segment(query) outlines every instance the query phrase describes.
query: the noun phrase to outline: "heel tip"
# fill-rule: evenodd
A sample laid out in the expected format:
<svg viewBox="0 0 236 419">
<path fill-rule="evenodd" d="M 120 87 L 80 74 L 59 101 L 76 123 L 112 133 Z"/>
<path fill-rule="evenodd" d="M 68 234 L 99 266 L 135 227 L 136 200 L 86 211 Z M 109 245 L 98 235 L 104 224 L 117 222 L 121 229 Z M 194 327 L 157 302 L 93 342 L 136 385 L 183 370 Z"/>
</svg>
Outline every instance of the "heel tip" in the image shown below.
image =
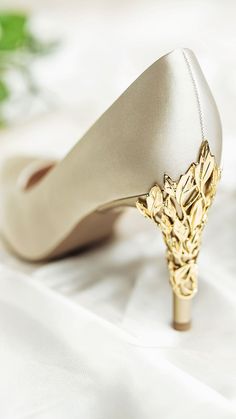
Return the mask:
<svg viewBox="0 0 236 419">
<path fill-rule="evenodd" d="M 191 327 L 191 321 L 190 321 L 186 323 L 179 323 L 174 321 L 173 324 L 173 328 L 178 331 L 186 331 L 190 329 Z"/>
</svg>

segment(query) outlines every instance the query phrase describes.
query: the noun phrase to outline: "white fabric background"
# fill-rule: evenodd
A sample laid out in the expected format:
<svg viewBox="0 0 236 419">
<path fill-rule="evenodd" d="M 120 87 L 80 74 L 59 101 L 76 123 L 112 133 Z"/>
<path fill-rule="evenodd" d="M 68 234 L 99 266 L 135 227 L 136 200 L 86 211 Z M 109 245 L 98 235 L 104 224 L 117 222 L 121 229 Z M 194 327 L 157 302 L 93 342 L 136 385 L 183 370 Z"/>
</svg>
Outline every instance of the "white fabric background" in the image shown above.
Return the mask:
<svg viewBox="0 0 236 419">
<path fill-rule="evenodd" d="M 37 78 L 57 106 L 51 106 L 49 110 L 30 118 L 10 129 L 0 133 L 0 148 L 1 158 L 13 152 L 63 155 L 84 131 L 129 84 L 142 71 L 163 53 L 179 46 L 187 46 L 195 51 L 211 85 L 222 115 L 225 140 L 222 183 L 205 232 L 202 252 L 199 260 L 200 276 L 200 291 L 194 303 L 194 321 L 192 331 L 180 334 L 170 327 L 171 296 L 160 233 L 133 211 L 129 210 L 119 224 L 114 240 L 88 252 L 47 264 L 30 264 L 17 259 L 1 244 L 0 259 L 0 419 L 109 419 L 198 418 L 230 419 L 236 417 L 236 256 L 235 251 L 236 179 L 235 158 L 236 60 L 236 34 L 235 21 L 236 5 L 234 1 L 173 1 L 121 2 L 95 1 L 86 3 L 78 1 L 5 1 L 5 6 L 28 6 L 35 14 L 34 26 L 41 34 L 64 38 L 63 46 L 55 55 L 35 66 Z"/>
</svg>

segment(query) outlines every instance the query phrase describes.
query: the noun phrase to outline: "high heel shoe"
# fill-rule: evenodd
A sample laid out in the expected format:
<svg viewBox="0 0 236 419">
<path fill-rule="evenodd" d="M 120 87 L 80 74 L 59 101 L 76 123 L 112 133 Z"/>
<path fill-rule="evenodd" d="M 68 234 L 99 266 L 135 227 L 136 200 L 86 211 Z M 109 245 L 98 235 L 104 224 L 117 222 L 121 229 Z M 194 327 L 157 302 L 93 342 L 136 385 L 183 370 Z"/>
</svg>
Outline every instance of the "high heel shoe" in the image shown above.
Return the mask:
<svg viewBox="0 0 236 419">
<path fill-rule="evenodd" d="M 117 219 L 126 205 L 136 207 L 140 212 L 160 227 L 167 247 L 167 258 L 174 298 L 173 326 L 179 330 L 189 329 L 191 320 L 191 300 L 197 290 L 197 267 L 196 262 L 200 247 L 201 235 L 220 175 L 221 141 L 221 124 L 215 103 L 196 59 L 189 49 L 178 49 L 164 56 L 147 69 L 114 103 L 98 120 L 60 163 L 21 156 L 9 158 L 2 167 L 0 179 L 0 226 L 3 234 L 13 250 L 21 257 L 34 261 L 57 257 L 72 250 L 102 239 L 110 234 Z"/>
</svg>

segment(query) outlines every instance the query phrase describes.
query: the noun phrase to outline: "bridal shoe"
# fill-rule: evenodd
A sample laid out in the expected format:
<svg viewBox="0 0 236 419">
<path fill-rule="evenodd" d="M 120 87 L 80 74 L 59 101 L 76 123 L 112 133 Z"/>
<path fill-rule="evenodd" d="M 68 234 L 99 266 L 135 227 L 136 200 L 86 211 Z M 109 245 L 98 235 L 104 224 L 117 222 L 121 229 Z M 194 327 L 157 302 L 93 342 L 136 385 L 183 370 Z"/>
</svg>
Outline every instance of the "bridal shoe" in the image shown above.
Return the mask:
<svg viewBox="0 0 236 419">
<path fill-rule="evenodd" d="M 125 207 L 132 206 L 161 230 L 166 245 L 170 284 L 173 292 L 173 327 L 178 330 L 188 330 L 191 322 L 191 301 L 197 290 L 197 259 L 200 247 L 202 231 L 207 219 L 208 210 L 212 202 L 220 175 L 221 141 L 221 125 L 215 102 L 194 54 L 189 49 L 177 49 L 161 58 L 140 75 L 131 85 L 95 123 L 62 161 L 56 162 L 21 156 L 13 157 L 5 161 L 1 168 L 0 183 L 0 227 L 3 235 L 13 251 L 21 257 L 33 261 L 55 258 L 75 249 L 83 247 L 107 237 L 111 232 L 116 221 Z"/>
</svg>

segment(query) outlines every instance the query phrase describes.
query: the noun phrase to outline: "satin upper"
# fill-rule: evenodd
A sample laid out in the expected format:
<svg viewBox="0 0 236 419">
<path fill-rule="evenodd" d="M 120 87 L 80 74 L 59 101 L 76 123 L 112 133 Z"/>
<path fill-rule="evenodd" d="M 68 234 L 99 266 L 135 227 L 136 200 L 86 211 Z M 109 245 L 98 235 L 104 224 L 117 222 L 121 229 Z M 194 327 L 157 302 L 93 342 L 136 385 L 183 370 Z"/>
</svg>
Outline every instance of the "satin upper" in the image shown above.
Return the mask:
<svg viewBox="0 0 236 419">
<path fill-rule="evenodd" d="M 215 102 L 194 54 L 189 49 L 177 49 L 158 60 L 139 76 L 131 85 L 95 123 L 77 143 L 67 156 L 50 171 L 41 181 L 28 191 L 23 191 L 18 184 L 18 180 L 26 166 L 33 163 L 21 156 L 5 162 L 0 174 L 1 211 L 0 226 L 8 241 L 14 245 L 15 250 L 24 256 L 36 259 L 43 257 L 57 246 L 83 217 L 105 204 L 117 200 L 145 194 L 155 182 L 162 186 L 164 173 L 176 179 L 184 172 L 192 162 L 196 161 L 203 138 L 208 140 L 212 151 L 219 164 L 221 155 L 221 123 Z"/>
</svg>

